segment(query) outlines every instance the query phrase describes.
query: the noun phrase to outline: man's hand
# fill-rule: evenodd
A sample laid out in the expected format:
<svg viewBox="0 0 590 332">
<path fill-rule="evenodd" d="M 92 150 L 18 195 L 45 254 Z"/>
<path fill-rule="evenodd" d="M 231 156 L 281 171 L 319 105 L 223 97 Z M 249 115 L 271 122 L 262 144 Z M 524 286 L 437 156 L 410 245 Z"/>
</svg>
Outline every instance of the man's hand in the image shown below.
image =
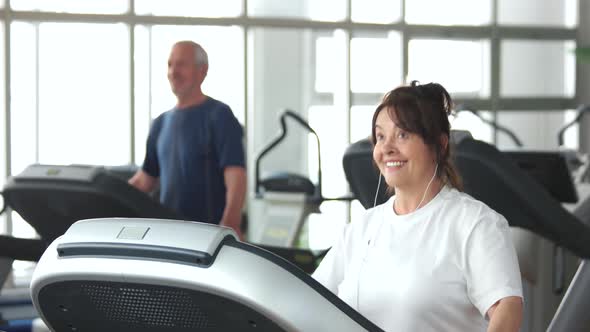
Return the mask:
<svg viewBox="0 0 590 332">
<path fill-rule="evenodd" d="M 140 169 L 128 180 L 129 184 L 141 191 L 147 193 L 151 193 L 156 187 L 158 183 L 158 179 L 151 176 L 147 173 Z"/>
<path fill-rule="evenodd" d="M 232 228 L 238 235 L 241 241 L 243 239 L 243 235 L 241 231 L 242 213 L 246 192 L 246 171 L 244 167 L 238 166 L 229 166 L 224 169 L 224 177 L 226 188 L 226 204 L 220 225 Z"/>
</svg>

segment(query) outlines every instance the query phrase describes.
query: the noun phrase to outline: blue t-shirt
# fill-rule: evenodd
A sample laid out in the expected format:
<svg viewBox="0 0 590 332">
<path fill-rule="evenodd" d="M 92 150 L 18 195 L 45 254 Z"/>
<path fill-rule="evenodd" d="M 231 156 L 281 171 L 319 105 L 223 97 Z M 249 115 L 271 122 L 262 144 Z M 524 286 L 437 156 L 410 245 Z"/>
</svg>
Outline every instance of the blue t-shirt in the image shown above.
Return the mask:
<svg viewBox="0 0 590 332">
<path fill-rule="evenodd" d="M 243 135 L 241 126 L 233 114 L 229 106 L 215 99 L 208 97 L 202 104 L 180 109 L 173 109 L 162 114 L 153 121 L 147 141 L 146 156 L 142 168 L 147 174 L 160 179 L 160 199 L 163 204 L 173 209 L 186 219 L 200 222 L 217 223 L 221 220 L 226 201 L 225 197 L 226 191 L 223 173 L 225 166 L 245 166 L 245 160 L 242 139 Z"/>
</svg>

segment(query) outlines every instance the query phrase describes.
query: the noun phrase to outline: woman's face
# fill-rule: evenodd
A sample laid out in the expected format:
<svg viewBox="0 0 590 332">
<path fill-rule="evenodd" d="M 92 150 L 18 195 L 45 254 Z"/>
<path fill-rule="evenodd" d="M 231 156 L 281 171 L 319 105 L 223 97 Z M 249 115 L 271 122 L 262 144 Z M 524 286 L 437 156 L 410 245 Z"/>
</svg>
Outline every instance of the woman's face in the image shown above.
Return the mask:
<svg viewBox="0 0 590 332">
<path fill-rule="evenodd" d="M 376 140 L 373 152 L 373 157 L 375 162 L 378 166 L 388 186 L 404 190 L 423 190 L 425 185 L 429 182 L 435 171 L 436 160 L 433 150 L 427 146 L 419 135 L 405 131 L 396 125 L 397 120 L 393 111 L 390 118 L 390 112 L 385 108 L 377 115 L 375 126 L 375 132 Z"/>
</svg>

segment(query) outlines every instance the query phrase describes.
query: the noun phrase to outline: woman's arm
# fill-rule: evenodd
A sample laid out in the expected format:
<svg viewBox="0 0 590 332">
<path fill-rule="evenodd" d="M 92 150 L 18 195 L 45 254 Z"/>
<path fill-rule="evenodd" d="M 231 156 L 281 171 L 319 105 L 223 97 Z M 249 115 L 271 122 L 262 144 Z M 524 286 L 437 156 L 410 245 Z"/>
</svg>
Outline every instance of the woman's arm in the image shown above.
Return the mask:
<svg viewBox="0 0 590 332">
<path fill-rule="evenodd" d="M 487 313 L 490 320 L 487 332 L 505 331 L 510 332 L 518 332 L 521 325 L 523 313 L 523 303 L 521 298 L 516 296 L 510 296 L 502 299 L 497 302 L 489 309 Z"/>
</svg>

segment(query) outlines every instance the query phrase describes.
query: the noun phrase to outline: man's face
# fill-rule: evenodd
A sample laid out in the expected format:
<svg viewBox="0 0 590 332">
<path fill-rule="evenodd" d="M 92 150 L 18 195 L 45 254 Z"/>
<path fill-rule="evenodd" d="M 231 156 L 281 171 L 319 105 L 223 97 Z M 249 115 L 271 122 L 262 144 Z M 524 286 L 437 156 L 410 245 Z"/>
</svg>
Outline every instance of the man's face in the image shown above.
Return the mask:
<svg viewBox="0 0 590 332">
<path fill-rule="evenodd" d="M 206 65 L 196 65 L 194 50 L 192 46 L 188 44 L 176 44 L 171 51 L 168 62 L 168 77 L 173 93 L 179 98 L 187 97 L 196 91 L 203 81 L 206 73 Z"/>
</svg>

